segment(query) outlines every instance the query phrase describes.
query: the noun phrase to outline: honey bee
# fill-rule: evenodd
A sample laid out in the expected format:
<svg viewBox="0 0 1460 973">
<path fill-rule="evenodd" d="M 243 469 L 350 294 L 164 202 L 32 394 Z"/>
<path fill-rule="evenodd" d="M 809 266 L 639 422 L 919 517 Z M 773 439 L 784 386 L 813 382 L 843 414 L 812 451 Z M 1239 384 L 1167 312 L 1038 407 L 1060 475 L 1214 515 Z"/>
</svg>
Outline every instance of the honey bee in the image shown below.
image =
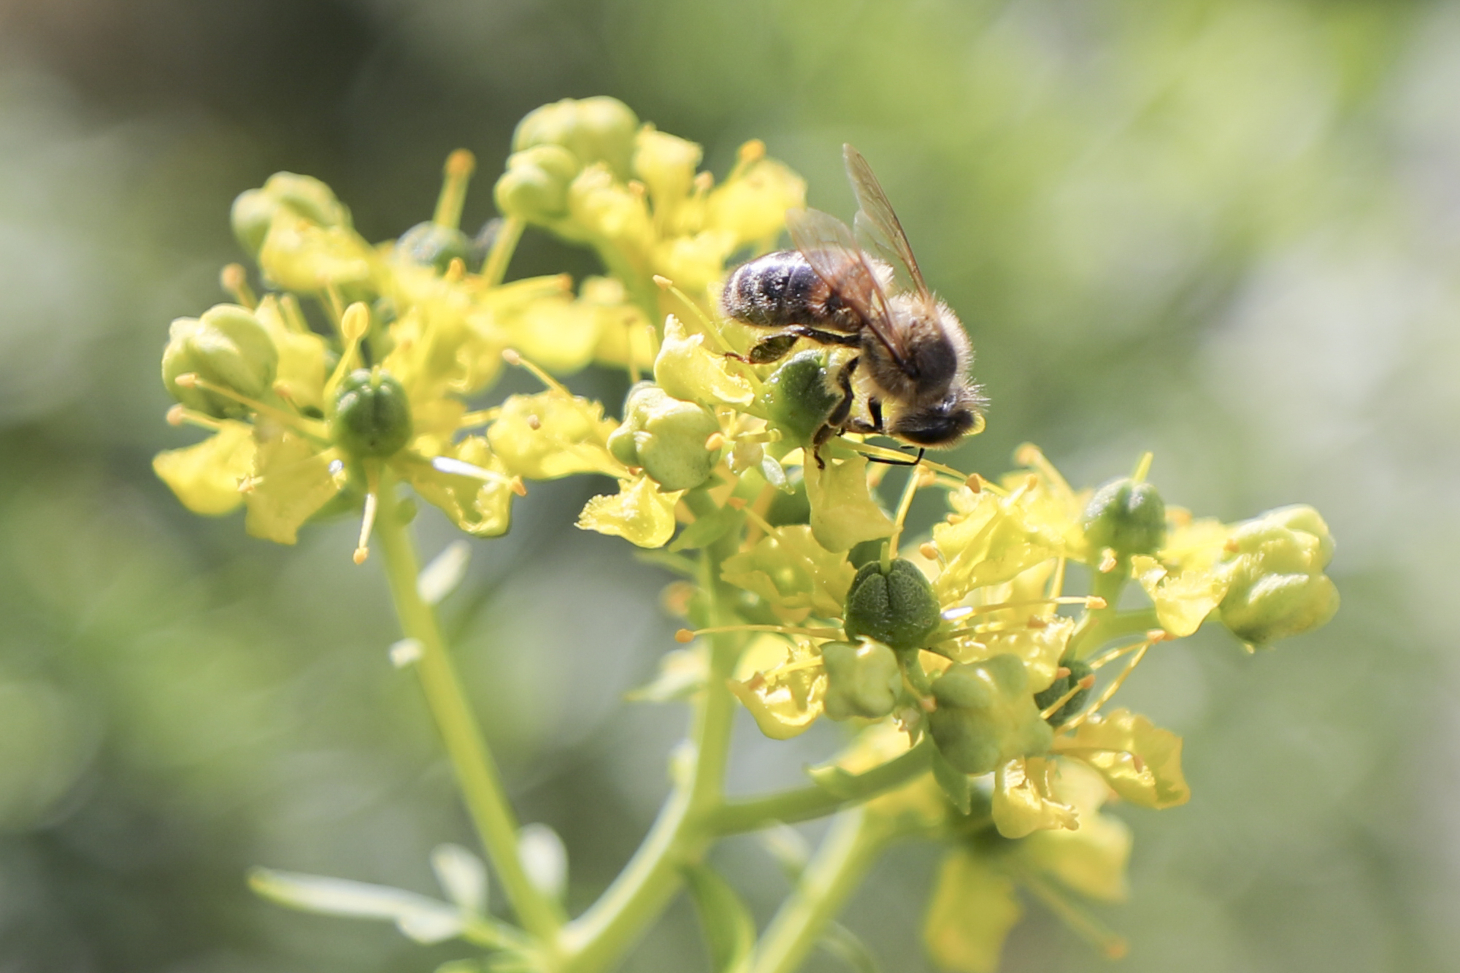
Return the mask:
<svg viewBox="0 0 1460 973">
<path fill-rule="evenodd" d="M 749 325 L 779 330 L 756 344 L 744 360 L 759 364 L 780 360 L 799 339 L 858 349 L 834 379 L 845 395 L 813 439 L 817 448 L 833 435 L 846 431 L 884 434 L 921 448 L 948 448 L 982 427 L 983 396 L 967 376 L 974 352 L 959 319 L 926 285 L 901 225 L 868 163 L 851 145 L 844 145 L 845 166 L 860 208 L 854 219 L 856 234 L 837 218 L 813 209 L 788 211 L 786 220 L 795 250 L 779 251 L 755 259 L 734 270 L 721 295 L 722 314 Z M 858 236 L 876 256 L 858 243 Z"/>
</svg>

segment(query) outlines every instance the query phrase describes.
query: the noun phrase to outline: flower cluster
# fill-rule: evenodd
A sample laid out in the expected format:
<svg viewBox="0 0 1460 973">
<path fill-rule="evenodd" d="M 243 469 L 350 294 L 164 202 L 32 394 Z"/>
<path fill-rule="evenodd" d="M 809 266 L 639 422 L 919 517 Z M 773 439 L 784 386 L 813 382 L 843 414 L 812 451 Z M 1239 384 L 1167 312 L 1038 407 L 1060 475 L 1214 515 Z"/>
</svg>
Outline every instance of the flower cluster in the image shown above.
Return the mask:
<svg viewBox="0 0 1460 973">
<path fill-rule="evenodd" d="M 770 738 L 789 739 L 824 718 L 855 728 L 850 751 L 816 777 L 826 788 L 913 751 L 927 754 L 927 772 L 876 797 L 867 807 L 895 828 L 946 842 L 950 849 L 927 912 L 926 943 L 941 966 L 976 973 L 995 969 L 1003 937 L 1021 913 L 1021 887 L 1114 953 L 1121 947 L 1075 901 L 1122 897 L 1131 835 L 1100 807 L 1115 799 L 1158 810 L 1187 801 L 1179 738 L 1111 701 L 1145 654 L 1212 621 L 1252 648 L 1322 626 L 1338 607 L 1326 569 L 1334 545 L 1313 509 L 1293 506 L 1227 525 L 1164 504 L 1142 459 L 1133 474 L 1093 491 L 1074 491 L 1034 446 L 1021 448 L 1016 471 L 992 480 L 925 460 L 911 469 L 895 499 L 882 492 L 897 452 L 848 433 L 814 448 L 812 438 L 838 402 L 833 377 L 844 352 L 813 344 L 775 364 L 755 365 L 738 356 L 755 338 L 745 326 L 716 317 L 714 292 L 733 260 L 772 248 L 805 184 L 752 141 L 723 183 L 699 171 L 700 147 L 655 130 L 611 98 L 546 105 L 522 121 L 494 197 L 504 217 L 474 241 L 456 228 L 472 160 L 453 154 L 435 217 L 395 241 L 372 246 L 352 229 L 348 210 L 318 181 L 282 172 L 238 199 L 233 216 L 239 240 L 257 260 L 266 295 L 255 298 L 240 267 L 224 274 L 236 301 L 174 323 L 162 365 L 175 419 L 213 431 L 204 442 L 158 455 L 155 469 L 192 511 L 217 515 L 244 504 L 250 534 L 288 544 L 307 520 L 333 510 L 364 510 L 359 559 L 364 559 L 371 516 L 405 483 L 471 535 L 503 534 L 526 481 L 586 473 L 614 478 L 618 490 L 589 500 L 577 525 L 624 538 L 686 575 L 667 599 L 688 621 L 648 699 L 712 692 L 708 643 L 731 645 L 739 659 L 729 688 Z M 501 281 L 517 236 L 531 225 L 596 251 L 608 277 Z M 592 364 L 625 369 L 634 383 L 619 410 L 575 395 L 556 378 Z M 545 390 L 474 408 L 506 362 L 532 370 Z M 950 512 L 924 537 L 908 538 L 903 526 L 916 491 L 944 492 Z"/>
</svg>

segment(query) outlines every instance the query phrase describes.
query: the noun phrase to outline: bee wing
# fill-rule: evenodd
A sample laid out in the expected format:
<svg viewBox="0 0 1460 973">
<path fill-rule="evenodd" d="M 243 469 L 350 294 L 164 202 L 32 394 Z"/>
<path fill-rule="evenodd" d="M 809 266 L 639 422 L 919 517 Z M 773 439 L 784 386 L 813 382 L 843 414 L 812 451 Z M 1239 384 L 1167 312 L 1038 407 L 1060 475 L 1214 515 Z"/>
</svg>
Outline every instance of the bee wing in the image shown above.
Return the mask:
<svg viewBox="0 0 1460 973">
<path fill-rule="evenodd" d="M 889 324 L 889 314 L 886 297 L 851 230 L 838 219 L 815 209 L 787 211 L 786 222 L 793 243 L 814 270 L 839 297 L 855 310 L 900 366 L 904 359 L 902 348 Z"/>
<path fill-rule="evenodd" d="M 859 210 L 854 221 L 857 230 L 878 254 L 892 266 L 896 275 L 907 280 L 920 295 L 928 296 L 929 290 L 919 269 L 906 236 L 890 203 L 865 158 L 849 144 L 844 144 L 844 159 L 848 175 L 859 205 Z"/>
</svg>

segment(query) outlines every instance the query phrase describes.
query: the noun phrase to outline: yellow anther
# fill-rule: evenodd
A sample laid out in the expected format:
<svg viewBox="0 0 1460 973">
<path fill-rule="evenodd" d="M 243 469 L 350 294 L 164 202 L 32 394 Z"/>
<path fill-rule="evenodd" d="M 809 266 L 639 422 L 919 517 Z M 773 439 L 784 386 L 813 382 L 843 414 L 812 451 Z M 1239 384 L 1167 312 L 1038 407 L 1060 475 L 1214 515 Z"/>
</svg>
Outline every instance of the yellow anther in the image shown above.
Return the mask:
<svg viewBox="0 0 1460 973">
<path fill-rule="evenodd" d="M 542 428 L 542 423 L 540 418 L 535 414 L 529 414 L 526 419 L 526 423 L 532 430 L 537 431 Z"/>
<path fill-rule="evenodd" d="M 738 151 L 738 161 L 741 165 L 757 161 L 764 157 L 766 153 L 766 147 L 763 141 L 759 139 L 752 139 L 742 144 Z"/>
<path fill-rule="evenodd" d="M 342 335 L 347 342 L 354 343 L 362 340 L 370 328 L 370 312 L 368 307 L 365 303 L 357 301 L 348 306 L 342 315 L 340 326 Z"/>
<path fill-rule="evenodd" d="M 245 269 L 240 263 L 230 263 L 223 268 L 220 275 L 220 282 L 223 289 L 235 298 L 237 303 L 252 310 L 257 306 L 257 299 L 249 286 Z"/>
<path fill-rule="evenodd" d="M 1100 573 L 1105 574 L 1114 570 L 1118 563 L 1116 555 L 1114 550 L 1110 548 L 1105 548 L 1102 552 L 1101 560 L 1096 568 Z"/>
<path fill-rule="evenodd" d="M 704 446 L 705 450 L 709 452 L 716 452 L 724 446 L 726 441 L 724 435 L 718 431 L 709 435 L 705 441 Z"/>
<path fill-rule="evenodd" d="M 680 644 L 688 644 L 694 640 L 695 634 L 692 630 L 681 628 L 675 634 L 675 641 Z"/>
<path fill-rule="evenodd" d="M 1108 607 L 1107 600 L 1100 596 L 1092 595 L 1085 598 L 1085 607 L 1090 610 L 1100 610 Z"/>
<path fill-rule="evenodd" d="M 175 404 L 167 410 L 166 416 L 166 420 L 168 424 L 176 427 L 184 424 L 186 409 L 180 404 Z"/>
<path fill-rule="evenodd" d="M 936 545 L 931 542 L 924 542 L 919 547 L 919 553 L 926 559 L 932 561 L 938 560 L 939 551 Z"/>
<path fill-rule="evenodd" d="M 673 287 L 673 282 L 670 278 L 656 274 L 652 278 L 653 282 L 661 289 L 667 290 Z"/>
</svg>

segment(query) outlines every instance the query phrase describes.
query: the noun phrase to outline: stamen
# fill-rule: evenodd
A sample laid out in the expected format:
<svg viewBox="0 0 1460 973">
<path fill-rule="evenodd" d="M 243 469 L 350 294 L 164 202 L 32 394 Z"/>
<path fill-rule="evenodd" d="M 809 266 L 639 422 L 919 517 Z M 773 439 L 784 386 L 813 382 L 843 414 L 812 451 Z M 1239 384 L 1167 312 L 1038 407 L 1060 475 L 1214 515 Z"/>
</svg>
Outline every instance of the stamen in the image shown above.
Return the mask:
<svg viewBox="0 0 1460 973">
<path fill-rule="evenodd" d="M 1104 548 L 1102 552 L 1101 560 L 1097 567 L 1098 573 L 1107 574 L 1114 570 L 1118 563 L 1115 551 L 1111 548 Z"/>
<path fill-rule="evenodd" d="M 481 276 L 486 287 L 492 288 L 501 284 L 511 258 L 525 228 L 525 222 L 519 217 L 509 216 L 502 221 L 481 270 Z"/>
<path fill-rule="evenodd" d="M 1150 469 L 1153 459 L 1153 452 L 1147 451 L 1140 458 L 1132 474 L 1131 478 L 1134 482 L 1139 483 L 1145 481 Z"/>
<path fill-rule="evenodd" d="M 374 525 L 378 505 L 379 479 L 378 467 L 372 464 L 366 469 L 367 486 L 361 528 L 357 545 L 353 555 L 353 560 L 356 565 L 363 564 L 369 556 L 368 541 Z"/>
<path fill-rule="evenodd" d="M 1063 586 L 1066 568 L 1066 558 L 1060 557 L 1057 561 L 1056 567 L 1053 573 L 1048 590 L 1049 596 L 1054 597 L 1059 596 Z M 1105 599 L 1101 599 L 1102 603 L 1101 608 L 1106 607 L 1103 603 Z"/>
<path fill-rule="evenodd" d="M 1128 951 L 1128 945 L 1125 939 L 1106 927 L 1102 923 L 1031 871 L 1021 868 L 1019 878 L 1034 895 L 1076 934 L 1089 943 L 1107 958 L 1112 960 L 1124 957 Z"/>
<path fill-rule="evenodd" d="M 499 417 L 501 410 L 499 406 L 494 408 L 464 413 L 458 421 L 457 429 L 461 430 L 488 425 Z"/>
<path fill-rule="evenodd" d="M 449 262 L 446 271 L 443 276 L 443 280 L 449 283 L 458 283 L 463 279 L 466 273 L 466 267 L 464 259 L 460 257 L 453 257 Z"/>
<path fill-rule="evenodd" d="M 1092 688 L 1095 682 L 1095 677 L 1091 673 L 1075 683 L 1069 690 L 1053 703 L 1041 710 L 1040 715 L 1041 719 L 1047 720 L 1057 712 L 1076 695 L 1082 691 Z M 1071 671 L 1062 666 L 1057 672 L 1057 678 L 1063 678 L 1068 676 Z"/>
<path fill-rule="evenodd" d="M 1038 447 L 1029 443 L 1020 446 L 1015 452 L 1015 462 L 1035 470 L 1061 492 L 1068 494 L 1073 492 L 1068 483 Z"/>
<path fill-rule="evenodd" d="M 977 473 L 970 473 L 965 480 L 964 484 L 972 493 L 977 494 L 981 492 L 982 488 L 982 477 Z"/>
<path fill-rule="evenodd" d="M 260 415 L 274 419 L 311 439 L 328 441 L 327 430 L 322 422 L 291 414 L 248 397 L 226 387 L 215 384 L 194 373 L 184 373 L 175 379 L 176 384 L 185 388 L 199 388 L 231 399 L 253 410 Z"/>
<path fill-rule="evenodd" d="M 166 420 L 168 424 L 177 427 L 188 424 L 212 431 L 217 431 L 223 427 L 223 421 L 194 410 L 188 409 L 180 404 L 175 404 L 166 412 Z"/>
<path fill-rule="evenodd" d="M 720 432 L 716 432 L 709 435 L 704 444 L 704 449 L 708 452 L 715 452 L 719 450 L 724 446 L 726 441 L 724 435 Z"/>
<path fill-rule="evenodd" d="M 431 459 L 430 464 L 436 471 L 450 475 L 456 475 L 506 485 L 518 496 L 527 496 L 527 490 L 520 476 L 510 476 L 480 467 L 455 458 L 439 456 Z"/>
<path fill-rule="evenodd" d="M 436 225 L 452 229 L 458 228 L 469 181 L 475 170 L 476 162 L 474 155 L 466 149 L 457 149 L 448 156 L 444 166 L 444 179 L 432 220 Z"/>
<path fill-rule="evenodd" d="M 1144 657 L 1152 645 L 1169 637 L 1164 630 L 1154 630 L 1146 634 L 1147 638 L 1134 646 L 1134 653 L 1120 674 L 1107 686 L 1093 703 L 1073 719 L 1061 726 L 1061 732 L 1074 729 L 1099 710 L 1104 704 L 1110 700 Z"/>
<path fill-rule="evenodd" d="M 1087 608 L 1104 607 L 1104 599 L 1094 596 L 1058 596 L 1046 598 L 1018 600 L 978 606 L 961 606 L 945 611 L 942 616 L 947 620 L 956 620 L 975 615 L 988 614 L 1005 610 L 1034 607 L 1044 605 L 1080 605 Z M 945 634 L 944 639 L 956 638 L 977 631 L 990 631 L 988 627 L 977 627 L 968 629 L 955 630 Z"/>
<path fill-rule="evenodd" d="M 941 553 L 938 547 L 932 542 L 923 542 L 918 549 L 921 556 L 927 560 L 942 563 Z"/>
<path fill-rule="evenodd" d="M 933 476 L 933 471 L 929 470 L 925 472 L 915 468 L 910 473 L 906 481 L 894 520 L 894 528 L 887 543 L 887 552 L 884 556 L 884 572 L 888 569 L 890 560 L 898 555 L 901 534 L 904 529 L 906 517 L 910 509 L 911 503 L 919 487 L 926 485 L 929 477 Z"/>
<path fill-rule="evenodd" d="M 335 368 L 326 384 L 327 389 L 337 388 L 340 382 L 352 371 L 363 364 L 359 351 L 360 342 L 368 331 L 371 323 L 370 309 L 362 302 L 354 302 L 338 316 L 338 325 L 345 347 Z"/>
<path fill-rule="evenodd" d="M 841 630 L 829 628 L 810 628 L 765 624 L 743 624 L 696 629 L 698 630 L 680 629 L 675 634 L 676 643 L 687 644 L 700 636 L 726 633 L 749 632 L 766 632 L 789 635 L 799 635 L 812 638 L 835 639 L 841 637 Z"/>
<path fill-rule="evenodd" d="M 716 323 L 669 278 L 656 274 L 652 278 L 656 286 L 672 295 L 690 310 L 698 320 L 703 329 L 719 346 L 721 351 L 732 355 L 736 354 L 733 347 L 727 341 Z M 739 361 L 738 357 L 731 360 Z"/>
<path fill-rule="evenodd" d="M 240 264 L 235 262 L 225 266 L 220 275 L 220 282 L 223 290 L 233 296 L 237 303 L 251 310 L 257 308 L 257 299 L 248 282 L 245 268 Z"/>
<path fill-rule="evenodd" d="M 295 295 L 287 293 L 280 298 L 279 303 L 282 315 L 289 327 L 297 333 L 310 333 L 311 330 L 303 314 L 302 309 Z"/>
<path fill-rule="evenodd" d="M 707 170 L 699 173 L 695 176 L 692 183 L 694 195 L 703 195 L 709 192 L 713 188 L 714 182 L 714 177 L 712 173 Z"/>
<path fill-rule="evenodd" d="M 509 348 L 502 351 L 502 358 L 510 365 L 523 368 L 536 377 L 550 390 L 572 398 L 572 393 L 562 384 L 540 367 L 524 358 L 515 349 Z"/>
</svg>

